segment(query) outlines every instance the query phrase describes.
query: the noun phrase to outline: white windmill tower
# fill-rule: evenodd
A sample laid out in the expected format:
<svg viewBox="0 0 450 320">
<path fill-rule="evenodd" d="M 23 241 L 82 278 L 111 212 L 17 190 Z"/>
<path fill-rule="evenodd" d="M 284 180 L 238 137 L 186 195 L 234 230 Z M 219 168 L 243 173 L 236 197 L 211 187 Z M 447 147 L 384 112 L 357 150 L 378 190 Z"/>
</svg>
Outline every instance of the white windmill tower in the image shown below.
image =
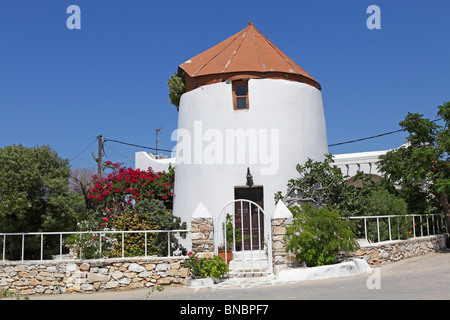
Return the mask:
<svg viewBox="0 0 450 320">
<path fill-rule="evenodd" d="M 179 107 L 173 212 L 189 224 L 193 213 L 200 208 L 216 218 L 225 204 L 236 199 L 248 199 L 256 203 L 270 216 L 275 212 L 274 193 L 285 190 L 288 180 L 297 176 L 296 165 L 304 163 L 308 158 L 322 160 L 328 151 L 325 121 L 320 84 L 265 37 L 253 24 L 249 23 L 246 28 L 211 48 L 190 59 L 179 66 L 178 73 L 184 80 L 187 92 L 182 95 Z M 247 180 L 248 172 L 253 179 Z"/>
</svg>

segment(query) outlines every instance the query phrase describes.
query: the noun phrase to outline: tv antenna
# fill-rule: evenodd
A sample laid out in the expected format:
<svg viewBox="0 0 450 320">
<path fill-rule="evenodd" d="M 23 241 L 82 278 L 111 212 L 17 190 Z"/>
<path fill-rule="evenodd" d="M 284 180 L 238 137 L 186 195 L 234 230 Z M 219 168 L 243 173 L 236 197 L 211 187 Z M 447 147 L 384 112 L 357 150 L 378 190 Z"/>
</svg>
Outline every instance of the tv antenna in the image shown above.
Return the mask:
<svg viewBox="0 0 450 320">
<path fill-rule="evenodd" d="M 159 142 L 158 138 L 158 134 L 163 128 L 164 127 L 159 127 L 161 128 L 156 129 L 156 149 L 155 147 L 156 151 L 155 149 L 156 157 L 157 160 L 158 158 L 158 142 Z"/>
</svg>

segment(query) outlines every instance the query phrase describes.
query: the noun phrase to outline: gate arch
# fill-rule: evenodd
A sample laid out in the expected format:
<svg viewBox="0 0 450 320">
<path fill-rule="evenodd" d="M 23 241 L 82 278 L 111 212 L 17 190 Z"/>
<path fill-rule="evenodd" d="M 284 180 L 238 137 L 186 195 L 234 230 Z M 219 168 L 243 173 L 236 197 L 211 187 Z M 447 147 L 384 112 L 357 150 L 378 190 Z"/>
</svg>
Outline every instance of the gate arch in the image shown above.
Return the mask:
<svg viewBox="0 0 450 320">
<path fill-rule="evenodd" d="M 238 199 L 229 202 L 221 209 L 214 223 L 214 252 L 216 255 L 220 252 L 218 247 L 222 245 L 232 251 L 232 256 L 230 261 L 225 254 L 225 262 L 229 263 L 230 269 L 229 274 L 273 274 L 272 255 L 272 247 L 271 224 L 270 217 L 267 216 L 262 208 L 256 202 L 246 199 Z M 230 221 L 227 224 L 227 215 Z"/>
</svg>

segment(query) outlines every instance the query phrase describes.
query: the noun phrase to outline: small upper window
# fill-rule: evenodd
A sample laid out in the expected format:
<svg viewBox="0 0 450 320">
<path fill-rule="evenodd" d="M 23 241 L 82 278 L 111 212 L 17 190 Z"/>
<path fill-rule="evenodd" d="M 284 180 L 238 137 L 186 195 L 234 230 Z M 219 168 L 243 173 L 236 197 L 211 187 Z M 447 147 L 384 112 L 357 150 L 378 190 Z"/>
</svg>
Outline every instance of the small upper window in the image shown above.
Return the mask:
<svg viewBox="0 0 450 320">
<path fill-rule="evenodd" d="M 249 108 L 248 93 L 248 82 L 246 81 L 234 81 L 233 84 L 233 98 L 234 110 L 244 110 Z"/>
</svg>

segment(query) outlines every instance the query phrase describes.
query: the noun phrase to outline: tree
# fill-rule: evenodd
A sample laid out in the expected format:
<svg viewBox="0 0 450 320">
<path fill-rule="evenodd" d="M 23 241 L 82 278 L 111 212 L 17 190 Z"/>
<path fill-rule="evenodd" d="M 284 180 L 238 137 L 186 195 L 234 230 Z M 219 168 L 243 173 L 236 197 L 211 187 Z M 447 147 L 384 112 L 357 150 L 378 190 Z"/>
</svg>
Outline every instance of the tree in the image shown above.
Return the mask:
<svg viewBox="0 0 450 320">
<path fill-rule="evenodd" d="M 333 165 L 333 157 L 328 153 L 323 161 L 307 160 L 304 165 L 297 165 L 298 178 L 289 180 L 287 193 L 283 196 L 279 191 L 275 196 L 276 201 L 282 199 L 289 208 L 297 205 L 300 209 L 305 204 L 309 204 L 317 208 L 324 208 L 339 213 L 340 217 L 359 216 L 406 215 L 406 202 L 383 180 L 375 182 L 372 176 L 359 172 L 352 178 L 353 182 L 349 184 L 348 176 L 344 176 L 339 168 Z M 407 221 L 403 219 L 393 219 L 396 229 L 401 231 L 399 236 L 403 238 L 407 236 Z M 376 225 L 369 223 L 368 237 L 373 240 L 379 240 Z M 356 225 L 358 234 L 365 234 L 364 219 L 351 220 Z M 387 219 L 381 219 L 379 224 L 382 228 L 387 225 L 380 236 L 384 239 L 389 238 L 387 223 Z"/>
<path fill-rule="evenodd" d="M 275 196 L 275 200 L 277 201 L 282 199 L 288 207 L 296 205 L 300 206 L 304 203 L 309 203 L 315 207 L 319 208 L 326 207 L 327 209 L 337 211 L 343 216 L 355 215 L 359 205 L 358 201 L 369 191 L 368 187 L 358 188 L 346 184 L 347 176 L 344 176 L 339 168 L 333 165 L 334 161 L 331 154 L 326 154 L 324 161 L 319 161 L 308 159 L 303 165 L 298 164 L 296 168 L 299 174 L 298 178 L 289 180 L 287 187 L 287 191 L 284 197 L 280 190 Z M 365 177 L 361 172 L 355 177 L 355 181 L 362 181 L 364 186 L 371 186 L 370 178 Z"/>
<path fill-rule="evenodd" d="M 443 210 L 447 227 L 447 231 L 450 230 L 450 206 L 448 200 L 448 196 L 450 192 L 450 169 L 449 164 L 450 132 L 448 126 L 450 119 L 450 102 L 444 102 L 442 106 L 438 106 L 437 116 L 445 122 L 443 127 L 417 113 L 410 113 L 398 124 L 409 133 L 406 144 L 399 148 L 391 151 L 380 157 L 379 166 L 391 188 L 405 199 L 410 213 L 425 214 L 433 212 L 439 207 Z"/>
<path fill-rule="evenodd" d="M 69 192 L 69 163 L 67 159 L 62 159 L 48 146 L 28 148 L 19 144 L 0 149 L 0 232 L 26 232 L 65 231 L 72 230 L 76 225 L 76 218 L 78 210 L 83 210 L 83 200 L 78 194 Z M 18 239 L 12 239 L 10 243 L 10 259 L 16 259 L 20 253 L 20 246 L 17 245 Z M 31 249 L 30 245 L 25 247 Z"/>
<path fill-rule="evenodd" d="M 309 158 L 303 165 L 299 164 L 296 167 L 299 174 L 298 178 L 289 180 L 287 187 L 288 187 L 288 191 L 284 200 L 296 193 L 296 198 L 301 198 L 312 203 L 317 207 L 320 207 L 324 205 L 331 205 L 339 203 L 342 197 L 343 191 L 345 187 L 345 179 L 340 169 L 332 165 L 333 159 L 331 154 L 326 154 L 324 161 L 316 161 Z M 282 193 L 278 192 L 275 196 L 276 201 L 277 201 L 283 198 Z"/>
<path fill-rule="evenodd" d="M 94 182 L 95 170 L 88 168 L 83 168 L 79 169 L 77 168 L 70 171 L 69 184 L 69 188 L 71 192 L 75 192 L 82 196 L 85 201 L 85 205 L 86 209 L 93 209 L 93 205 L 91 200 L 87 197 L 89 196 L 88 191 L 94 187 Z"/>
</svg>

